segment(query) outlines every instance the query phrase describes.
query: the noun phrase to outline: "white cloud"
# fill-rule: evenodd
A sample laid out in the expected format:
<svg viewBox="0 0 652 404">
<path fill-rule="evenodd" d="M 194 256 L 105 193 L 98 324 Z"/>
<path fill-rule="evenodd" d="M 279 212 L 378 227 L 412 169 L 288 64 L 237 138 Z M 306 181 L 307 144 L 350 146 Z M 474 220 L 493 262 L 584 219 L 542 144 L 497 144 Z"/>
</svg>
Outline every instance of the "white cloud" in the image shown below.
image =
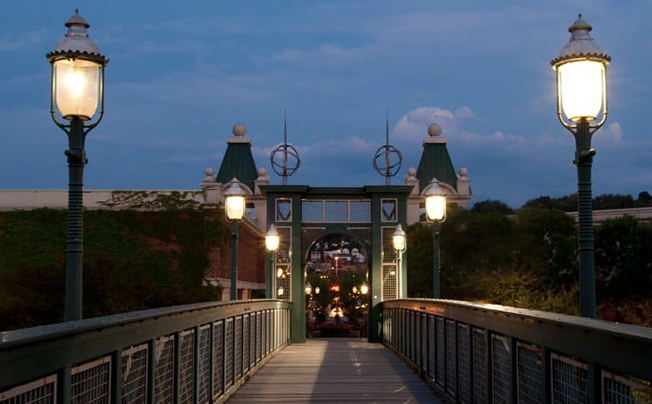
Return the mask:
<svg viewBox="0 0 652 404">
<path fill-rule="evenodd" d="M 599 143 L 622 143 L 623 139 L 623 132 L 620 123 L 617 121 L 606 126 L 601 128 L 595 132 L 594 137 L 595 141 Z"/>
</svg>

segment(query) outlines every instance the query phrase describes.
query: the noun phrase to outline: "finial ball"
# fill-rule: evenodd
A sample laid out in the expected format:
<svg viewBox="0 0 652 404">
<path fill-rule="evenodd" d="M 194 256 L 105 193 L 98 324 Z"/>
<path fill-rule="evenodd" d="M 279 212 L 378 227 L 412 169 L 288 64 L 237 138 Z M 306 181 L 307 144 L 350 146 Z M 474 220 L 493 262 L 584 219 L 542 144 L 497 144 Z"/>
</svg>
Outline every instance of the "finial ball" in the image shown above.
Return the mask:
<svg viewBox="0 0 652 404">
<path fill-rule="evenodd" d="M 459 172 L 460 176 L 467 176 L 468 172 L 467 168 L 463 167 L 459 169 Z"/>
<path fill-rule="evenodd" d="M 442 131 L 441 127 L 437 123 L 433 123 L 428 126 L 428 134 L 432 137 L 436 137 L 441 135 L 441 131 Z"/>
<path fill-rule="evenodd" d="M 416 176 L 417 170 L 413 167 L 411 167 L 407 169 L 407 174 L 412 177 Z"/>
<path fill-rule="evenodd" d="M 267 175 L 267 171 L 265 167 L 260 167 L 257 172 L 258 172 L 259 177 L 263 177 Z"/>
<path fill-rule="evenodd" d="M 247 130 L 246 126 L 243 124 L 239 122 L 233 126 L 233 130 L 232 131 L 235 136 L 243 136 L 246 134 Z"/>
</svg>

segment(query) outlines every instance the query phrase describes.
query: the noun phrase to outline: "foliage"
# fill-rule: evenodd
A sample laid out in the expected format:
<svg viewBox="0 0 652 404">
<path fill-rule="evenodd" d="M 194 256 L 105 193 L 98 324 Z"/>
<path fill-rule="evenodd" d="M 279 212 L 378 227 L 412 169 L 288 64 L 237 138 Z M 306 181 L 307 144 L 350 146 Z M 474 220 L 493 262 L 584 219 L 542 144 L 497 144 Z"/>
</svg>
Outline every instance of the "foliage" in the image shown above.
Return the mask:
<svg viewBox="0 0 652 404">
<path fill-rule="evenodd" d="M 641 191 L 635 201 L 631 195 L 609 194 L 604 194 L 596 196 L 593 200 L 593 209 L 597 210 L 614 209 L 620 209 L 642 207 L 652 207 L 652 196 L 646 191 Z M 527 201 L 522 208 L 530 208 L 535 207 L 547 209 L 558 209 L 567 212 L 577 211 L 577 193 L 556 198 L 547 196 L 543 196 Z"/>
<path fill-rule="evenodd" d="M 552 198 L 549 196 L 543 196 L 527 201 L 523 206 L 523 208 L 532 208 L 555 209 L 561 210 L 566 212 L 577 211 L 577 193 L 568 195 L 556 198 Z"/>
<path fill-rule="evenodd" d="M 488 200 L 480 201 L 475 203 L 470 210 L 473 213 L 488 213 L 492 212 L 506 214 L 512 214 L 514 210 L 505 203 L 501 201 L 495 200 Z"/>
<path fill-rule="evenodd" d="M 512 217 L 493 211 L 482 213 L 475 211 L 453 210 L 442 225 L 441 236 L 441 260 L 442 294 L 447 299 L 473 300 L 571 314 L 578 313 L 578 281 L 576 228 L 573 219 L 561 210 L 538 207 L 522 208 Z M 604 221 L 595 231 L 596 265 L 596 279 L 599 314 L 601 318 L 647 325 L 652 323 L 652 223 L 643 224 L 630 217 Z M 408 296 L 413 297 L 432 297 L 433 247 L 432 225 L 420 222 L 408 228 Z"/>
<path fill-rule="evenodd" d="M 652 223 L 642 224 L 629 215 L 621 218 L 604 221 L 600 227 L 596 228 L 595 236 L 596 260 L 596 282 L 599 293 L 608 293 L 614 300 L 622 300 L 628 298 L 639 298 L 648 296 L 652 290 L 652 242 Z"/>
<path fill-rule="evenodd" d="M 201 196 L 205 198 L 205 191 L 138 191 L 117 190 L 112 192 L 110 199 L 99 203 L 109 209 L 115 208 L 141 210 L 160 210 L 173 211 L 195 209 L 215 208 L 214 206 L 197 201 L 196 197 Z"/>
<path fill-rule="evenodd" d="M 125 210 L 116 211 L 98 210 L 85 212 L 84 225 L 84 274 L 83 317 L 88 318 L 122 312 L 218 299 L 222 287 L 202 286 L 204 269 L 208 266 L 208 253 L 211 247 L 225 242 L 228 232 L 218 211 L 186 210 L 175 209 L 152 212 Z M 30 211 L 0 212 L 0 330 L 20 328 L 62 321 L 64 300 L 66 210 L 39 209 Z"/>
</svg>

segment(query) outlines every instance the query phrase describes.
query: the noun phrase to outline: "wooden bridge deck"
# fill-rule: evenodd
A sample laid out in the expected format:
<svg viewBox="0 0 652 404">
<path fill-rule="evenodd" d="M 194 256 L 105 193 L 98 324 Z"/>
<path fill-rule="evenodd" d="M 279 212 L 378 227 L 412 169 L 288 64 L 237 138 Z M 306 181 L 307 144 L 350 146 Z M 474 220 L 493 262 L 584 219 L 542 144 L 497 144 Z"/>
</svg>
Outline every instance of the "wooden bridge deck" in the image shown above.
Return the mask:
<svg viewBox="0 0 652 404">
<path fill-rule="evenodd" d="M 393 353 L 381 344 L 370 344 L 362 339 L 310 339 L 304 344 L 290 345 L 271 360 L 228 400 L 228 404 L 274 403 L 378 403 L 408 403 L 412 404 L 423 403 L 435 404 L 442 403 L 431 389 L 415 374 L 413 370 Z"/>
</svg>

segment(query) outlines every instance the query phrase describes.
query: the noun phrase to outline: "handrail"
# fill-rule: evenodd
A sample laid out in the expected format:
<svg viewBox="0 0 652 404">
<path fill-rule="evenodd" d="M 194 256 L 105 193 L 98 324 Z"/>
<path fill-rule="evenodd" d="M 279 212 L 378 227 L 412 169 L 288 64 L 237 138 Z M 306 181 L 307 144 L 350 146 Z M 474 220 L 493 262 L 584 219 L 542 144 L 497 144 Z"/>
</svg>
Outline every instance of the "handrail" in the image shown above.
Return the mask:
<svg viewBox="0 0 652 404">
<path fill-rule="evenodd" d="M 277 300 L 247 300 L 249 301 L 203 303 L 140 311 L 0 333 L 0 402 L 10 399 L 19 401 L 27 397 L 50 397 L 43 402 L 83 402 L 100 394 L 109 402 L 128 402 L 137 395 L 146 402 L 154 402 L 164 398 L 176 403 L 189 398 L 198 403 L 210 398 L 215 402 L 222 402 L 229 396 L 272 355 L 289 343 L 290 303 Z"/>
<path fill-rule="evenodd" d="M 419 371 L 424 378 L 432 383 L 456 402 L 476 402 L 491 398 L 500 402 L 555 402 L 570 397 L 580 402 L 609 403 L 617 397 L 631 397 L 629 401 L 616 401 L 634 403 L 634 397 L 647 397 L 652 401 L 652 329 L 644 327 L 539 311 L 496 305 L 436 299 L 402 299 L 383 302 L 383 340 L 386 345 Z"/>
</svg>

